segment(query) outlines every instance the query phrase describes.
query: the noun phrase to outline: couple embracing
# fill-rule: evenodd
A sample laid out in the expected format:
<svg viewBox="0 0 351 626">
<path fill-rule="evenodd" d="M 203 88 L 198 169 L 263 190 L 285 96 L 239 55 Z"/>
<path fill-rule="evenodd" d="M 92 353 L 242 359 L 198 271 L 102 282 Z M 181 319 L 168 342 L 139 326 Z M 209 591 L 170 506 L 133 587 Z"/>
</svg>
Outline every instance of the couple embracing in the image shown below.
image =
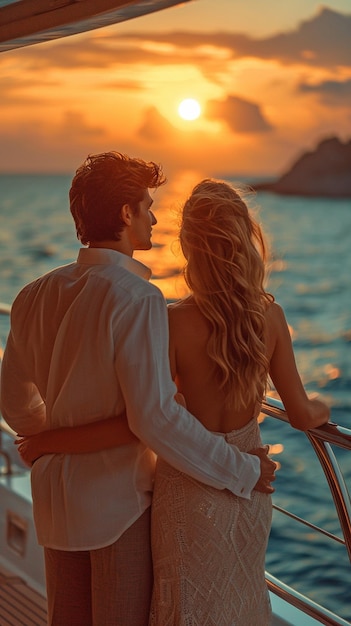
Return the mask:
<svg viewBox="0 0 351 626">
<path fill-rule="evenodd" d="M 150 192 L 166 182 L 160 165 L 115 152 L 91 155 L 76 172 L 70 191 L 70 207 L 81 248 L 76 262 L 55 269 L 23 288 L 12 306 L 11 327 L 4 355 L 1 378 L 1 411 L 6 421 L 19 434 L 18 445 L 21 455 L 32 467 L 33 512 L 39 543 L 44 546 L 49 626 L 230 626 L 269 626 L 271 613 L 264 575 L 264 560 L 271 520 L 271 496 L 275 465 L 261 441 L 257 418 L 269 375 L 282 399 L 293 427 L 305 430 L 328 422 L 329 409 L 317 399 L 308 400 L 295 364 L 288 327 L 282 309 L 264 288 L 266 251 L 262 229 L 237 191 L 224 181 L 206 179 L 197 184 L 183 206 L 179 238 L 186 259 L 185 278 L 191 295 L 168 307 L 160 290 L 149 282 L 151 271 L 133 258 L 133 251 L 151 249 L 152 228 L 156 223 Z"/>
</svg>

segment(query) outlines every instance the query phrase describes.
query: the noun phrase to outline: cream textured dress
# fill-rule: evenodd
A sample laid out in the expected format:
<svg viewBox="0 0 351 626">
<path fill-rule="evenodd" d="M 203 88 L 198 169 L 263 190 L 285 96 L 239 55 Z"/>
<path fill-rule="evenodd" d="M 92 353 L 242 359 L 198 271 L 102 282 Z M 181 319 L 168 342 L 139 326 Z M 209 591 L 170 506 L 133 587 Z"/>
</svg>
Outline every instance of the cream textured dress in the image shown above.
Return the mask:
<svg viewBox="0 0 351 626">
<path fill-rule="evenodd" d="M 152 543 L 154 570 L 154 587 L 149 626 L 268 626 L 271 622 L 271 611 L 266 583 L 264 577 L 265 555 L 271 523 L 272 508 L 270 495 L 254 491 L 250 500 L 237 497 L 227 490 L 219 490 L 207 486 L 187 476 L 159 459 L 157 465 L 152 510 Z M 262 445 L 257 420 L 253 418 L 246 426 L 225 435 L 227 441 L 245 452 Z"/>
</svg>

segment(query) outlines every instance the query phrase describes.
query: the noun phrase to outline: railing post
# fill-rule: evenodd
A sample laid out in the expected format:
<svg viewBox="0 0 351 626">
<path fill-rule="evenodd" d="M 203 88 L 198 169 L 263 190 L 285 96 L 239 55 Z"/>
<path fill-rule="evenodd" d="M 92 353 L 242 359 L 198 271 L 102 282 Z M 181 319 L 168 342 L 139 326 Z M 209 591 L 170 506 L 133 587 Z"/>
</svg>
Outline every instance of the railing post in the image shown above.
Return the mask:
<svg viewBox="0 0 351 626">
<path fill-rule="evenodd" d="M 0 470 L 0 474 L 1 473 L 5 475 L 10 475 L 12 474 L 12 470 L 11 459 L 9 455 L 6 451 L 2 450 L 0 450 L 0 456 L 4 458 L 5 462 L 5 468 L 4 470 Z"/>
<path fill-rule="evenodd" d="M 349 494 L 341 471 L 337 460 L 329 443 L 322 440 L 317 440 L 311 431 L 306 433 L 310 442 L 316 453 L 326 477 L 334 501 L 349 557 L 351 563 L 351 507 Z"/>
</svg>

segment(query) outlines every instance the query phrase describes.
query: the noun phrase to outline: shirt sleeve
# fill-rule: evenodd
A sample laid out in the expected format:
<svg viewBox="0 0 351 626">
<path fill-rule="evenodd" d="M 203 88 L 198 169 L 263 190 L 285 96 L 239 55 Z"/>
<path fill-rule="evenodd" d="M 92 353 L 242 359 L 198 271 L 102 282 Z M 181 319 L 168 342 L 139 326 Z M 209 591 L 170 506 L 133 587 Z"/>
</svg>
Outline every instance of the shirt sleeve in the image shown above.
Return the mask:
<svg viewBox="0 0 351 626">
<path fill-rule="evenodd" d="M 0 409 L 5 420 L 12 429 L 17 433 L 23 435 L 30 435 L 35 434 L 45 428 L 46 416 L 46 409 L 42 398 L 36 386 L 27 374 L 23 365 L 22 352 L 15 340 L 13 331 L 11 329 L 6 345 L 1 366 L 0 395 Z"/>
<path fill-rule="evenodd" d="M 132 431 L 157 454 L 177 469 L 204 483 L 219 489 L 228 489 L 237 496 L 248 498 L 260 475 L 260 462 L 257 456 L 241 452 L 235 446 L 228 444 L 222 436 L 211 433 L 192 415 L 174 400 L 176 387 L 171 377 L 168 353 L 168 321 L 166 303 L 161 293 L 157 290 L 130 305 L 123 318 L 123 323 L 119 320 L 116 336 L 116 372 L 124 395 L 129 424 Z"/>
</svg>

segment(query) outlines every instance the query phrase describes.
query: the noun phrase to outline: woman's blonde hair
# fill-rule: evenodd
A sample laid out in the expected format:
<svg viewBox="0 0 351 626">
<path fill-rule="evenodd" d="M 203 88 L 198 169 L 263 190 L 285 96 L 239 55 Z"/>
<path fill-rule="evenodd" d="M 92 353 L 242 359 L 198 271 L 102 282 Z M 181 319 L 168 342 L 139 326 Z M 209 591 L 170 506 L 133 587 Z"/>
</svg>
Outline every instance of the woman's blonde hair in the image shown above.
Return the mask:
<svg viewBox="0 0 351 626">
<path fill-rule="evenodd" d="M 274 300 L 273 296 L 265 291 L 264 284 L 267 249 L 261 227 L 250 214 L 244 201 L 229 183 L 213 179 L 205 179 L 194 188 L 183 209 L 180 233 L 180 242 L 187 261 L 184 271 L 185 279 L 201 312 L 209 322 L 211 331 L 208 347 L 208 353 L 214 364 L 219 383 L 226 395 L 227 404 L 237 410 L 254 402 L 261 402 L 266 388 L 268 369 L 265 341 L 265 312 L 268 304 Z"/>
</svg>

